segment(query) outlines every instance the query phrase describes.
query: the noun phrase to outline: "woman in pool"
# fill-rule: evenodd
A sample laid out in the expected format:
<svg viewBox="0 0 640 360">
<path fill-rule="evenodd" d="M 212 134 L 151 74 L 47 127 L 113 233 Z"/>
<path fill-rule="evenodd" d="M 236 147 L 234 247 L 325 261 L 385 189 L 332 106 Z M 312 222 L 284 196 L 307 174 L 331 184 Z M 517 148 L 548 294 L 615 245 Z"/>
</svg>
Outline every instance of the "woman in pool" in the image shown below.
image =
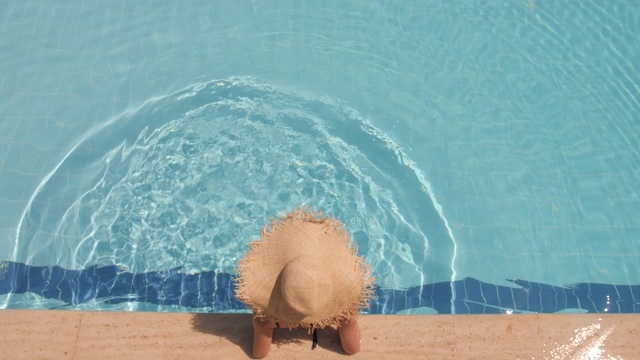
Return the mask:
<svg viewBox="0 0 640 360">
<path fill-rule="evenodd" d="M 239 263 L 236 293 L 237 298 L 253 310 L 253 324 L 254 328 L 253 353 L 256 358 L 266 357 L 270 350 L 274 328 L 307 328 L 314 336 L 313 349 L 316 344 L 316 330 L 329 326 L 337 326 L 343 350 L 348 354 L 356 354 L 360 349 L 360 332 L 357 320 L 358 310 L 366 308 L 372 295 L 372 284 L 374 280 L 369 267 L 351 245 L 349 236 L 337 219 L 323 217 L 320 212 L 315 213 L 309 209 L 296 208 L 263 228 L 260 240 L 250 244 L 250 250 Z"/>
</svg>

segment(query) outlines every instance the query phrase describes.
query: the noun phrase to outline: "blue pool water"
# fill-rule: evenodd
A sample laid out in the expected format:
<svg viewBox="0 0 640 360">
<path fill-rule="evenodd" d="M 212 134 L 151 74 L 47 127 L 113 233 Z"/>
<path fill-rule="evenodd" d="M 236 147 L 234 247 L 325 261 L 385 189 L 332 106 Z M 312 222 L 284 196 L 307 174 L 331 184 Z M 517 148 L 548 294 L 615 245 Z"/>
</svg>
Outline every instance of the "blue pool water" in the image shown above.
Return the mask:
<svg viewBox="0 0 640 360">
<path fill-rule="evenodd" d="M 640 57 L 640 7 L 634 1 L 562 3 L 543 1 L 439 1 L 270 2 L 179 2 L 117 1 L 97 3 L 58 1 L 0 1 L 0 240 L 0 307 L 183 311 L 241 311 L 228 289 L 238 260 L 270 217 L 304 203 L 342 220 L 378 278 L 374 313 L 421 312 L 461 313 L 590 311 L 633 312 L 638 311 L 640 202 L 636 185 L 640 179 L 640 72 L 635 60 Z"/>
</svg>

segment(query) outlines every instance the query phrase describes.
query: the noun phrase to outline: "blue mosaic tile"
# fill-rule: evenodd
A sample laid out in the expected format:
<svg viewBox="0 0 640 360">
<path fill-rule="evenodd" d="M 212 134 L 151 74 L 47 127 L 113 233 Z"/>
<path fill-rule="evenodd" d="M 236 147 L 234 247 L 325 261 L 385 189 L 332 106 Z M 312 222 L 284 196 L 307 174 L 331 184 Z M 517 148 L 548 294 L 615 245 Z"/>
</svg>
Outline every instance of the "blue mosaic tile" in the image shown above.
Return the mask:
<svg viewBox="0 0 640 360">
<path fill-rule="evenodd" d="M 180 273 L 181 268 L 141 273 L 131 273 L 115 265 L 100 267 L 94 266 L 80 270 L 71 270 L 56 266 L 34 266 L 17 262 L 5 261 L 0 263 L 0 294 L 16 294 L 31 293 L 47 299 L 59 300 L 71 307 L 93 301 L 115 304 L 131 302 L 141 302 L 160 305 L 178 305 L 193 309 L 204 309 L 211 312 L 221 312 L 247 309 L 244 305 L 235 298 L 234 289 L 235 278 L 233 274 L 211 271 L 190 274 Z M 621 285 L 590 283 L 582 283 L 565 286 L 556 286 L 523 280 L 509 280 L 515 287 L 492 284 L 471 278 L 449 282 L 442 282 L 403 289 L 392 289 L 375 286 L 375 296 L 367 313 L 374 314 L 394 314 L 413 309 L 428 307 L 442 314 L 552 313 L 570 309 L 593 313 L 640 313 L 640 285 Z"/>
</svg>

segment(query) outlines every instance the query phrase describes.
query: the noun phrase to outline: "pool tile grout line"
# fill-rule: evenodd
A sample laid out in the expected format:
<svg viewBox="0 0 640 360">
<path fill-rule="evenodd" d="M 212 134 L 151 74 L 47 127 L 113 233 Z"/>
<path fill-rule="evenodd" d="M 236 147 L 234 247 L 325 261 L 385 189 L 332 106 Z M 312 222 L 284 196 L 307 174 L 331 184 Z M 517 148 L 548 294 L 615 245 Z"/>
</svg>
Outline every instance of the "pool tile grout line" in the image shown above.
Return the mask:
<svg viewBox="0 0 640 360">
<path fill-rule="evenodd" d="M 73 350 L 72 353 L 72 360 L 75 359 L 77 349 L 78 345 L 78 342 L 80 335 L 82 327 L 82 322 L 84 315 L 84 313 L 81 313 L 78 324 L 78 330 L 77 332 Z"/>
</svg>

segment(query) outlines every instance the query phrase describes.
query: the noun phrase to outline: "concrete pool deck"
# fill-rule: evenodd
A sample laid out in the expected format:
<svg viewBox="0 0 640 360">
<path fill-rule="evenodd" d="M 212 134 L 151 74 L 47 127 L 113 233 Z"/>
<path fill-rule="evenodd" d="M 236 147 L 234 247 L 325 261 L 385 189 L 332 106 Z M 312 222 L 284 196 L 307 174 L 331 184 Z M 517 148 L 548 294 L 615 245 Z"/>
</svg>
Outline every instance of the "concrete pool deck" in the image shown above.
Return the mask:
<svg viewBox="0 0 640 360">
<path fill-rule="evenodd" d="M 288 359 L 300 358 L 309 359 L 345 358 L 376 359 L 401 358 L 430 359 L 634 359 L 640 354 L 640 346 L 637 341 L 640 325 L 640 315 L 594 314 L 532 314 L 521 315 L 361 315 L 362 351 L 354 356 L 347 356 L 342 352 L 336 329 L 326 329 L 318 332 L 319 341 L 317 349 L 311 351 L 311 339 L 305 330 L 277 330 L 271 352 L 267 358 Z M 237 359 L 250 358 L 252 336 L 250 314 L 214 314 L 70 311 L 46 310 L 0 310 L 0 359 L 113 359 L 117 358 L 152 359 Z"/>
</svg>

